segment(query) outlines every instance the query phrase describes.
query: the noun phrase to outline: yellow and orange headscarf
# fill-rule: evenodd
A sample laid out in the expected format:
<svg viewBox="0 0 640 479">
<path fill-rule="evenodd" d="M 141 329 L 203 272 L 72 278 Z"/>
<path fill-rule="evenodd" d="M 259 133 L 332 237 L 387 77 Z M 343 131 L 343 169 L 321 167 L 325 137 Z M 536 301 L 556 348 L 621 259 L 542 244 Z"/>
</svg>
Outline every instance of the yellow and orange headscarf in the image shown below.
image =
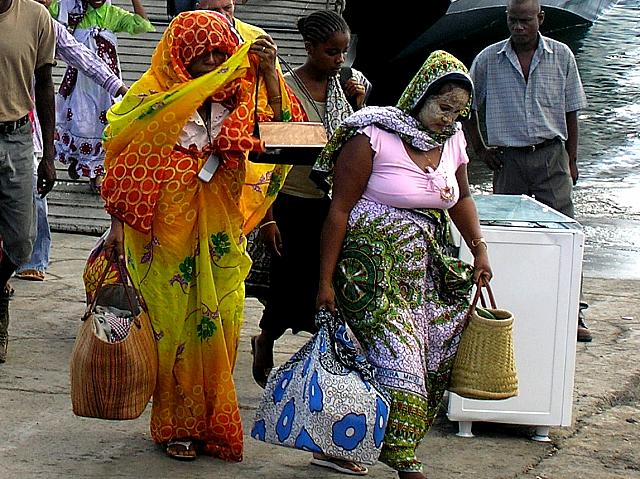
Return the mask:
<svg viewBox="0 0 640 479">
<path fill-rule="evenodd" d="M 220 132 L 212 141 L 212 150 L 221 160 L 221 168 L 231 169 L 244 168 L 248 151 L 264 151 L 264 143 L 252 136 L 255 120 L 268 121 L 274 116 L 268 104 L 264 82 L 258 82 L 261 86 L 256 107 L 257 58 L 249 52 L 249 42 L 240 46 L 225 17 L 215 12 L 192 11 L 181 13 L 172 20 L 153 54 L 150 68 L 131 88 L 121 102 L 113 106 L 107 114 L 108 123 L 104 138 L 106 175 L 102 185 L 102 193 L 108 212 L 142 233 L 150 230 L 160 187 L 170 168 L 170 157 L 182 129 L 199 106 L 208 98 L 225 105 L 231 112 L 224 121 Z M 186 69 L 192 60 L 202 54 L 217 49 L 230 55 L 227 61 L 215 70 L 197 78 L 192 78 Z M 283 120 L 305 121 L 304 112 L 279 73 L 282 96 Z"/>
</svg>

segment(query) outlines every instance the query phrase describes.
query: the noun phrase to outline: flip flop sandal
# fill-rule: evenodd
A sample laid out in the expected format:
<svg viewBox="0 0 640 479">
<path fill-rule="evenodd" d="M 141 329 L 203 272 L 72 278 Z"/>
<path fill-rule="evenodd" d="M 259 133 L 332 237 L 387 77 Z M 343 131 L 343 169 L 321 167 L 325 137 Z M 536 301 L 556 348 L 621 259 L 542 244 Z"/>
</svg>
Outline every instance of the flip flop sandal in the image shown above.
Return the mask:
<svg viewBox="0 0 640 479">
<path fill-rule="evenodd" d="M 23 271 L 15 273 L 15 277 L 20 279 L 34 281 L 44 281 L 45 277 L 45 273 L 43 271 L 39 271 L 34 269 L 28 269 Z"/>
<path fill-rule="evenodd" d="M 309 462 L 314 465 L 331 469 L 347 475 L 363 476 L 368 474 L 368 468 L 353 461 L 344 460 L 340 459 L 327 457 L 323 459 L 315 457 Z"/>
<path fill-rule="evenodd" d="M 4 291 L 5 295 L 9 297 L 10 298 L 14 295 L 15 291 L 15 289 L 10 285 L 12 284 L 7 283 Z"/>
<path fill-rule="evenodd" d="M 273 367 L 274 366 L 262 366 L 258 363 L 256 351 L 257 349 L 257 340 L 258 336 L 251 336 L 251 353 L 253 357 L 252 368 L 252 374 L 255 381 L 260 387 L 264 389 L 266 385 L 268 377 Z"/>
<path fill-rule="evenodd" d="M 191 461 L 197 459 L 197 454 L 194 445 L 192 441 L 184 441 L 172 440 L 167 443 L 165 451 L 167 456 L 174 459 L 185 461 Z"/>
</svg>

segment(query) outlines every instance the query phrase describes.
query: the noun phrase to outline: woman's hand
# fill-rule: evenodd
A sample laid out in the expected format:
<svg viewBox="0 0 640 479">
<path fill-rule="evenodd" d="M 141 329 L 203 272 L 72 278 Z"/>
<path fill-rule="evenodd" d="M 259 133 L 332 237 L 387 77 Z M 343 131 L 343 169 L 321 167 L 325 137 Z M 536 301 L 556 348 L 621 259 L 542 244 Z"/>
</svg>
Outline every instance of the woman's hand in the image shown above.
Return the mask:
<svg viewBox="0 0 640 479">
<path fill-rule="evenodd" d="M 335 293 L 333 287 L 330 283 L 320 283 L 319 289 L 316 301 L 316 310 L 326 309 L 332 313 L 335 313 L 336 309 L 335 298 Z"/>
<path fill-rule="evenodd" d="M 124 258 L 124 224 L 118 219 L 112 216 L 111 222 L 111 226 L 105 240 L 103 248 L 107 257 L 116 257 L 123 262 Z"/>
<path fill-rule="evenodd" d="M 474 252 L 474 268 L 473 279 L 475 284 L 488 284 L 493 276 L 488 257 L 486 245 L 484 244 L 480 244 L 477 252 Z"/>
<path fill-rule="evenodd" d="M 267 222 L 260 226 L 259 231 L 260 239 L 266 244 L 269 251 L 273 254 L 278 256 L 282 256 L 282 240 L 280 232 L 278 227 L 275 221 Z"/>
<path fill-rule="evenodd" d="M 260 71 L 264 74 L 275 72 L 276 67 L 277 47 L 272 38 L 268 35 L 259 35 L 254 41 L 250 48 L 250 52 L 254 53 L 258 57 L 260 61 L 259 65 Z"/>
<path fill-rule="evenodd" d="M 366 89 L 365 85 L 359 82 L 355 78 L 351 78 L 345 83 L 344 90 L 347 97 L 354 98 L 356 104 L 358 108 L 361 108 L 364 104 L 366 96 Z"/>
</svg>

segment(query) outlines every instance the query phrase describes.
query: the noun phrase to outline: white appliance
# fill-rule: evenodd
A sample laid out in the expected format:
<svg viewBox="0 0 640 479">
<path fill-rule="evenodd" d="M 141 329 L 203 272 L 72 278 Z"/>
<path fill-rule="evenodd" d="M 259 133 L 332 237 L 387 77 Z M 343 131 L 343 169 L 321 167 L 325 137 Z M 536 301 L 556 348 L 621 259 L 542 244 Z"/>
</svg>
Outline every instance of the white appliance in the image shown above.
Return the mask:
<svg viewBox="0 0 640 479">
<path fill-rule="evenodd" d="M 488 245 L 489 256 L 494 276 L 491 284 L 498 308 L 509 309 L 514 315 L 514 345 L 519 384 L 519 396 L 503 400 L 474 400 L 463 398 L 453 393 L 449 393 L 448 418 L 459 423 L 459 436 L 473 437 L 471 430 L 474 421 L 493 422 L 536 426 L 533 440 L 548 441 L 549 426 L 571 426 L 578 310 L 580 291 L 584 237 L 581 227 L 577 222 L 527 196 L 507 195 L 474 195 L 483 233 Z M 472 264 L 472 256 L 463 241 L 459 257 Z"/>
</svg>

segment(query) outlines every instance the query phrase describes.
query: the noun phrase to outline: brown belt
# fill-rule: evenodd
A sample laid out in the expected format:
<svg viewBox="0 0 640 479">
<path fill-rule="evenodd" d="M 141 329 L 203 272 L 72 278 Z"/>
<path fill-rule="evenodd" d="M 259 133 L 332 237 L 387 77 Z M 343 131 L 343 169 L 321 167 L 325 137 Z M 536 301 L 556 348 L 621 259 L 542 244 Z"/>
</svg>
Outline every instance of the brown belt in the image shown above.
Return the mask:
<svg viewBox="0 0 640 479">
<path fill-rule="evenodd" d="M 538 150 L 540 150 L 550 145 L 560 142 L 560 138 L 554 138 L 552 139 L 547 139 L 539 143 L 534 145 L 521 146 L 505 147 L 501 148 L 527 153 L 532 153 Z"/>
<path fill-rule="evenodd" d="M 8 134 L 25 125 L 29 122 L 29 116 L 25 114 L 25 116 L 15 121 L 4 122 L 0 122 L 0 134 Z"/>
</svg>

